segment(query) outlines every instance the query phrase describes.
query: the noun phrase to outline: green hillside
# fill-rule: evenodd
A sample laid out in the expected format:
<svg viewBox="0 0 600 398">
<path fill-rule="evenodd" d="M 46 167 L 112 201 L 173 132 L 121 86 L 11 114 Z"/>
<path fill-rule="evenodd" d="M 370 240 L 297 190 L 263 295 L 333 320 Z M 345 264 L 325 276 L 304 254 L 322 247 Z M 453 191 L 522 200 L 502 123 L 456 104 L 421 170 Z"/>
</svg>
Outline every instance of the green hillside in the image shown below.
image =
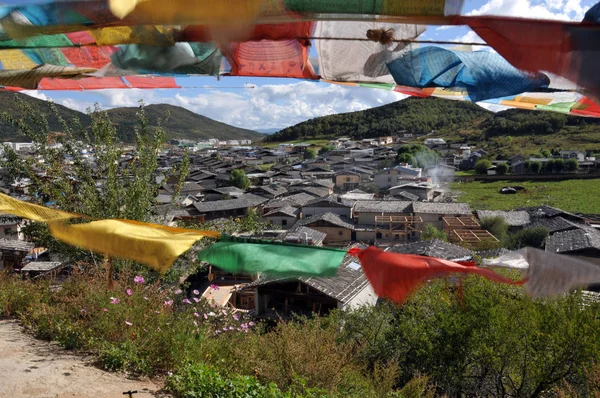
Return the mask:
<svg viewBox="0 0 600 398">
<path fill-rule="evenodd" d="M 577 117 L 552 112 L 532 111 L 514 109 L 496 113 L 491 112 L 471 103 L 433 98 L 410 98 L 398 102 L 362 111 L 333 115 L 312 119 L 288 128 L 265 138 L 269 142 L 316 139 L 329 139 L 334 137 L 347 136 L 357 139 L 394 135 L 403 131 L 420 134 L 431 134 L 430 137 L 440 137 L 449 142 L 466 143 L 483 147 L 501 158 L 518 154 L 525 155 L 538 152 L 543 148 L 552 149 L 574 149 L 600 153 L 600 119 Z"/>
<path fill-rule="evenodd" d="M 145 111 L 151 126 L 156 126 L 161 118 L 163 120 L 168 111 L 169 116 L 166 125 L 166 129 L 168 133 L 168 139 L 176 138 L 183 139 L 199 140 L 211 138 L 226 139 L 243 139 L 260 140 L 265 136 L 255 131 L 239 128 L 219 122 L 204 116 L 195 113 L 181 107 L 164 104 L 146 106 Z M 116 124 L 120 135 L 130 141 L 138 120 L 136 115 L 138 111 L 138 107 L 125 107 L 108 110 L 111 121 Z"/>
<path fill-rule="evenodd" d="M 254 131 L 235 127 L 225 124 L 176 106 L 161 104 L 159 105 L 147 105 L 146 112 L 150 127 L 157 126 L 159 120 L 169 113 L 168 121 L 166 125 L 167 139 L 175 138 L 197 140 L 212 138 L 225 139 L 244 139 L 261 140 L 264 135 Z M 50 131 L 62 131 L 63 129 L 56 118 L 49 102 L 23 94 L 4 91 L 0 91 L 0 113 L 5 113 L 14 119 L 21 119 L 27 116 L 27 112 L 19 102 L 23 102 L 47 117 Z M 137 125 L 138 119 L 136 115 L 139 109 L 135 106 L 125 108 L 116 108 L 108 111 L 112 122 L 116 124 L 117 132 L 120 139 L 125 142 L 132 142 L 134 138 L 134 129 Z M 0 141 L 27 141 L 28 138 L 4 118 L 0 118 Z M 89 126 L 90 118 L 87 114 L 56 104 L 59 114 L 68 122 L 77 117 L 84 126 Z"/>
</svg>

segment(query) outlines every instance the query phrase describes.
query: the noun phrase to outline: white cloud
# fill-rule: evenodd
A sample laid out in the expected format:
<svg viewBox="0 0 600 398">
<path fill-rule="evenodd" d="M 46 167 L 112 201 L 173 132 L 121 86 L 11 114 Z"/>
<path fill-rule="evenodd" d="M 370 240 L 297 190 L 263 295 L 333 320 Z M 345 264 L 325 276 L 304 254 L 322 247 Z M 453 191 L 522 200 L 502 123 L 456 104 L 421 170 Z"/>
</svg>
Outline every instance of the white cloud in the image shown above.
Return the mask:
<svg viewBox="0 0 600 398">
<path fill-rule="evenodd" d="M 23 93 L 33 97 L 39 99 L 47 101 L 52 101 L 52 99 L 45 94 L 37 90 L 25 90 L 20 92 Z"/>
<path fill-rule="evenodd" d="M 249 129 L 266 128 L 281 128 L 296 124 L 311 118 L 333 114 L 362 110 L 400 100 L 408 96 L 396 92 L 371 88 L 352 87 L 312 82 L 300 82 L 291 84 L 253 85 L 236 92 L 217 90 L 208 90 L 196 95 L 189 95 L 184 91 L 180 91 L 173 95 L 173 91 L 128 89 L 124 90 L 103 90 L 95 92 L 102 109 L 137 106 L 140 99 L 146 104 L 156 104 L 163 103 L 180 106 L 194 112 L 228 124 Z M 93 106 L 93 102 L 70 99 L 60 100 L 61 105 L 81 111 Z"/>
<path fill-rule="evenodd" d="M 456 26 L 450 25 L 444 25 L 442 26 L 437 27 L 433 30 L 437 31 L 441 31 L 449 29 L 456 28 Z"/>
<path fill-rule="evenodd" d="M 529 0 L 492 0 L 477 9 L 471 11 L 466 15 L 494 15 L 509 16 L 538 19 L 568 20 L 581 20 L 585 12 L 580 0 L 567 0 L 566 4 L 561 0 L 548 0 L 541 4 L 534 4 Z"/>
</svg>

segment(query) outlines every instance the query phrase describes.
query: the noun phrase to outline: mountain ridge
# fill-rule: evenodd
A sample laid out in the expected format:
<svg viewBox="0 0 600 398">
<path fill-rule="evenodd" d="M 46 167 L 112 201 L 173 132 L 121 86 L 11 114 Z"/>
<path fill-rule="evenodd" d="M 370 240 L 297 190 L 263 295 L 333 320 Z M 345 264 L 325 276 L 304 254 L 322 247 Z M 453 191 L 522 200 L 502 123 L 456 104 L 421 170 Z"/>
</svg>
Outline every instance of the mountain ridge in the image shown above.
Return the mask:
<svg viewBox="0 0 600 398">
<path fill-rule="evenodd" d="M 165 125 L 167 140 L 176 139 L 202 140 L 210 138 L 225 139 L 250 139 L 254 141 L 262 139 L 264 135 L 255 131 L 236 127 L 220 122 L 178 106 L 166 104 L 145 105 L 145 111 L 150 127 L 157 127 L 160 120 L 165 118 L 168 111 L 169 115 Z M 78 118 L 83 126 L 88 127 L 91 122 L 90 116 L 85 113 L 54 103 L 24 94 L 4 91 L 0 93 L 0 108 L 3 114 L 17 120 L 28 116 L 25 110 L 18 103 L 22 102 L 46 116 L 50 131 L 63 131 L 63 127 L 55 116 L 52 107 L 54 106 L 63 119 L 70 123 L 74 118 Z M 107 110 L 110 119 L 116 126 L 118 139 L 126 143 L 132 143 L 135 138 L 135 128 L 138 124 L 138 117 L 139 107 L 122 107 Z M 28 137 L 4 117 L 0 117 L 0 141 L 19 141 L 28 140 Z"/>
</svg>

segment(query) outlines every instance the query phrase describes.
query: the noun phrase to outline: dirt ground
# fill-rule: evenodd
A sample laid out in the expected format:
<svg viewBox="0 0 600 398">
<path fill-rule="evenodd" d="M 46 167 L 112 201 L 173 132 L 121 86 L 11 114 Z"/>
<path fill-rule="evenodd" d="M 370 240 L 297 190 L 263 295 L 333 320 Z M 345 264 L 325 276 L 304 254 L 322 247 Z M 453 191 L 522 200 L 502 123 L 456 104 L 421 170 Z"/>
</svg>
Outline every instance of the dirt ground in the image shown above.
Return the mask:
<svg viewBox="0 0 600 398">
<path fill-rule="evenodd" d="M 71 398 L 75 397 L 88 398 L 113 398 L 124 397 L 123 392 L 133 390 L 139 391 L 133 398 L 169 397 L 160 392 L 160 386 L 149 380 L 140 380 L 129 378 L 123 374 L 105 372 L 93 366 L 91 358 L 74 354 L 62 349 L 54 344 L 37 340 L 23 332 L 17 322 L 13 321 L 0 320 L 0 397 L 15 398 L 35 397 L 48 398 Z"/>
</svg>

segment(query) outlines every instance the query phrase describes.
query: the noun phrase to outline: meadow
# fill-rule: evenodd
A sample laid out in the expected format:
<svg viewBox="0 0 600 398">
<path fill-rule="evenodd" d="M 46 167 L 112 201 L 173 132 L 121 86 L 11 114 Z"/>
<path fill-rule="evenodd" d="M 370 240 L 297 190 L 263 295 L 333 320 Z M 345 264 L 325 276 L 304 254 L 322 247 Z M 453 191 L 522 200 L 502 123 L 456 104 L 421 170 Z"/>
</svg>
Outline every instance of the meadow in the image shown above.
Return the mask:
<svg viewBox="0 0 600 398">
<path fill-rule="evenodd" d="M 467 202 L 473 209 L 498 210 L 510 210 L 521 207 L 547 205 L 559 208 L 566 211 L 588 214 L 600 214 L 600 202 L 599 198 L 600 188 L 600 179 L 586 180 L 544 181 L 490 181 L 457 182 L 452 184 L 452 188 L 458 195 L 458 201 Z M 515 194 L 499 194 L 500 189 L 507 186 L 520 186 L 526 189 Z"/>
</svg>

